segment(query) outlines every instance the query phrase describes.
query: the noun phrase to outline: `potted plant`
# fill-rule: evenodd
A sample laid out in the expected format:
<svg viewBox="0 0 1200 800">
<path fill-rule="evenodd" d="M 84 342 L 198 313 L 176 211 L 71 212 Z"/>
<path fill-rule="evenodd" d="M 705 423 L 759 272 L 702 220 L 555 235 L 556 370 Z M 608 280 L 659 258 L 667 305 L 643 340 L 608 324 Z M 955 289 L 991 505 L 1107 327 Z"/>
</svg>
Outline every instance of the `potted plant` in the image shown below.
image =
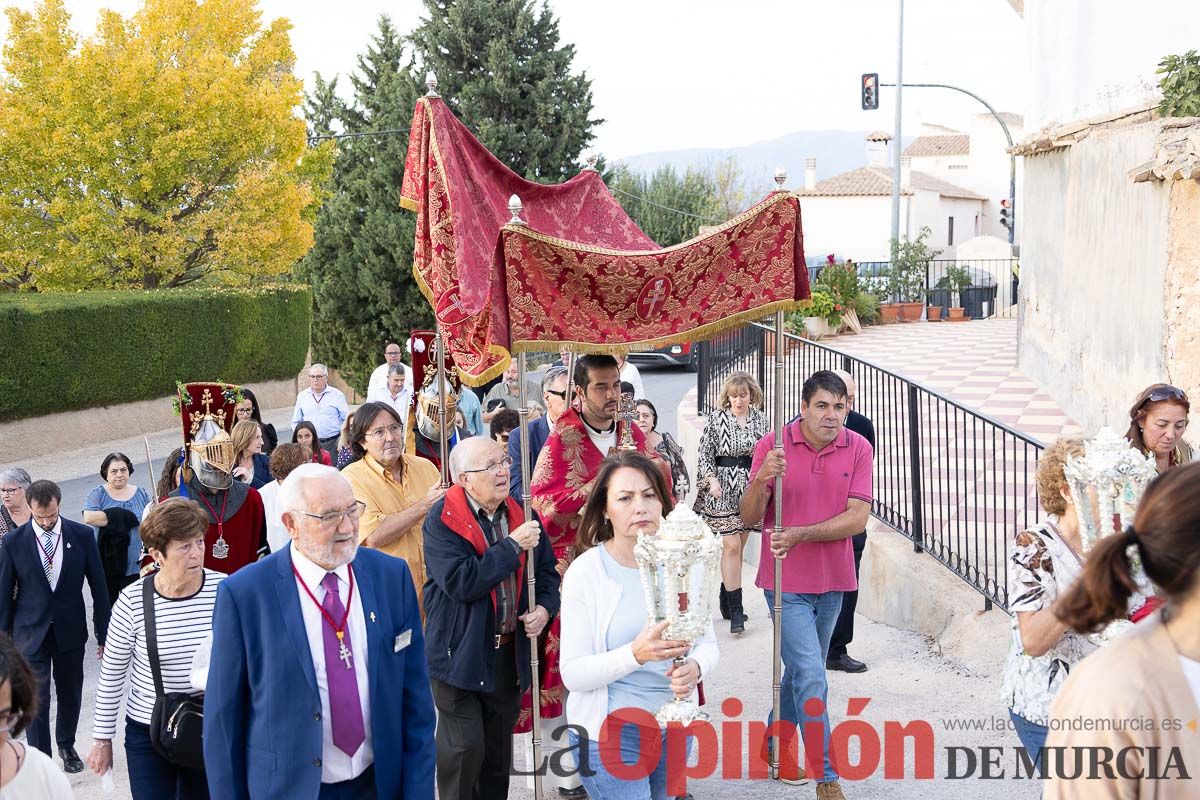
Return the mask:
<svg viewBox="0 0 1200 800">
<path fill-rule="evenodd" d="M 810 299 L 803 301 L 797 313 L 803 317 L 803 324 L 811 339 L 818 340 L 827 335 L 832 335 L 838 332 L 842 323 L 842 315 L 844 307 L 834 299 L 832 295 L 821 286 L 813 291 Z"/>
<path fill-rule="evenodd" d="M 928 322 L 937 322 L 941 320 L 941 315 L 942 307 L 939 305 L 934 304 L 926 306 L 926 318 Z"/>
<path fill-rule="evenodd" d="M 970 320 L 964 314 L 964 308 L 962 304 L 963 293 L 971 286 L 971 278 L 967 267 L 952 266 L 947 269 L 946 274 L 939 282 L 940 287 L 943 283 L 945 289 L 949 290 L 953 298 L 953 304 L 949 309 L 949 320 L 953 322 L 962 322 Z"/>
<path fill-rule="evenodd" d="M 926 245 L 926 240 L 932 233 L 929 227 L 922 227 L 914 241 L 892 239 L 891 246 L 892 257 L 889 273 L 888 290 L 889 296 L 900 304 L 899 314 L 901 319 L 912 321 L 920 319 L 923 308 L 927 282 L 928 263 L 941 252 Z"/>
<path fill-rule="evenodd" d="M 827 258 L 827 265 L 818 276 L 816 283 L 818 289 L 825 291 L 833 298 L 840 316 L 836 323 L 838 327 L 845 326 L 855 333 L 861 333 L 862 326 L 856 308 L 859 292 L 859 282 L 855 265 L 848 261 L 844 264 L 837 264 L 834 254 L 829 254 Z"/>
<path fill-rule="evenodd" d="M 805 328 L 801 311 L 794 311 L 784 316 L 784 331 L 791 336 L 785 336 L 786 343 L 785 354 L 790 353 L 804 345 L 801 339 L 808 338 L 808 333 Z M 764 341 L 764 356 L 771 357 L 775 355 L 775 347 L 776 337 L 774 331 L 766 331 Z"/>
</svg>

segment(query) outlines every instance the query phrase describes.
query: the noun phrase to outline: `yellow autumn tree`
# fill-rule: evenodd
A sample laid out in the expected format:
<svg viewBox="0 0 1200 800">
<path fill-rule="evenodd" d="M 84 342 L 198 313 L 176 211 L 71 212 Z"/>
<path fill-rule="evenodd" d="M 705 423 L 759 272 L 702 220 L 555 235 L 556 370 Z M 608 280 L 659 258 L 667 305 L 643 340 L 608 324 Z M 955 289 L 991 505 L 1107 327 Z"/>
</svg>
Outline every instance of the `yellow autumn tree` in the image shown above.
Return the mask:
<svg viewBox="0 0 1200 800">
<path fill-rule="evenodd" d="M 64 0 L 46 0 L 32 13 L 7 9 L 11 33 L 4 44 L 0 77 L 0 282 L 8 286 L 55 290 L 107 287 L 170 287 L 209 277 L 224 282 L 245 283 L 287 272 L 313 244 L 312 220 L 332 165 L 332 146 L 307 148 L 305 124 L 297 112 L 302 100 L 302 84 L 295 76 L 288 21 L 280 18 L 264 26 L 254 0 L 148 0 L 131 18 L 102 10 L 94 35 L 81 41 L 71 30 Z"/>
</svg>

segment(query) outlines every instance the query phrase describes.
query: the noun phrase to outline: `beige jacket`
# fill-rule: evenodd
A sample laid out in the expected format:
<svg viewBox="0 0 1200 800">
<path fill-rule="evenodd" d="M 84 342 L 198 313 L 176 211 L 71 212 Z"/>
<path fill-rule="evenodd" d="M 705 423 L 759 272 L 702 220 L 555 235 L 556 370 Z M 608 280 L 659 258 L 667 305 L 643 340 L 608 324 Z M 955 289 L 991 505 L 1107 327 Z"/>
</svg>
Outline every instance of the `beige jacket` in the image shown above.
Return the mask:
<svg viewBox="0 0 1200 800">
<path fill-rule="evenodd" d="M 1056 753 L 1047 753 L 1048 776 L 1045 797 L 1049 800 L 1180 800 L 1200 798 L 1200 708 L 1182 670 L 1179 655 L 1162 622 L 1161 611 L 1121 637 L 1087 657 L 1073 669 L 1054 702 L 1047 748 L 1064 747 L 1061 773 L 1056 766 Z M 1124 778 L 1118 773 L 1115 755 L 1110 762 L 1115 777 L 1107 779 L 1101 767 L 1099 779 L 1087 779 L 1091 754 L 1086 748 L 1110 748 L 1114 754 L 1125 748 L 1144 748 L 1127 752 L 1125 774 L 1147 773 L 1141 778 Z M 1084 777 L 1064 781 L 1058 774 L 1074 774 L 1076 753 L 1081 760 Z M 1180 768 L 1168 768 L 1170 749 L 1178 748 L 1174 761 L 1191 779 L 1179 780 Z M 1106 730 L 1074 730 L 1069 723 L 1083 721 Z M 1167 772 L 1171 777 L 1157 780 L 1150 775 L 1152 758 L 1158 763 L 1154 770 L 1160 775 Z M 1154 757 L 1146 748 L 1158 747 Z"/>
</svg>

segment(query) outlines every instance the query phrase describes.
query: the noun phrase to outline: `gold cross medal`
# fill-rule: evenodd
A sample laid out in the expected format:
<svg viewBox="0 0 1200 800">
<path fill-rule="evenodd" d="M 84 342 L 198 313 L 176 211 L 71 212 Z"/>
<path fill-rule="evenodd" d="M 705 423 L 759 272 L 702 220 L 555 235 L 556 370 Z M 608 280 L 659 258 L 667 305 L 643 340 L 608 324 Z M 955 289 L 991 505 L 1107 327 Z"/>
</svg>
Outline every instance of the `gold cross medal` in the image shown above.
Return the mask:
<svg viewBox="0 0 1200 800">
<path fill-rule="evenodd" d="M 347 647 L 344 641 L 344 631 L 340 630 L 335 632 L 339 642 L 339 646 L 338 659 L 344 662 L 346 670 L 351 669 L 351 663 L 352 653 Z"/>
</svg>

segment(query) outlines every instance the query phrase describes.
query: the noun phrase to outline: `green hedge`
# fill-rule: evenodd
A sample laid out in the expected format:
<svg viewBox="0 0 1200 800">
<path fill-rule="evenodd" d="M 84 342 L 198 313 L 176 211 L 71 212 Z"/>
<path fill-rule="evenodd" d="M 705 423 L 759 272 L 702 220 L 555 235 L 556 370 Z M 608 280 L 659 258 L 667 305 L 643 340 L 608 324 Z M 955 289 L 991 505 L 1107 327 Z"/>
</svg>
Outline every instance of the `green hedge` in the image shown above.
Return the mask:
<svg viewBox="0 0 1200 800">
<path fill-rule="evenodd" d="M 103 406 L 172 395 L 177 381 L 219 380 L 241 384 L 292 377 L 303 367 L 309 346 L 313 299 L 307 286 L 289 285 L 250 289 L 226 288 L 191 288 L 149 291 L 104 291 L 52 294 L 0 294 L 0 422 L 54 412 Z"/>
</svg>

